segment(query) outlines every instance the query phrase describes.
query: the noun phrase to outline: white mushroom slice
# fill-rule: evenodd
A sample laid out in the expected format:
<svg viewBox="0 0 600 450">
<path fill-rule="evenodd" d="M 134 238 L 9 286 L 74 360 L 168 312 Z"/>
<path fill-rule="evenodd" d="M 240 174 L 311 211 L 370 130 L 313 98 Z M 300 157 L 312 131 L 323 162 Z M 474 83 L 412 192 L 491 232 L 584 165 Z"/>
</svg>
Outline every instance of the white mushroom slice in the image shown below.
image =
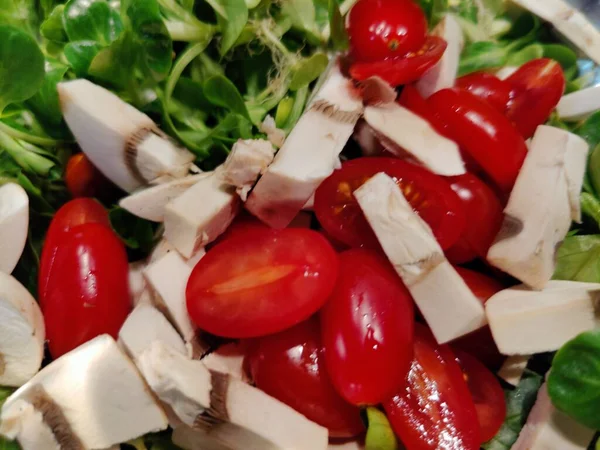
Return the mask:
<svg viewBox="0 0 600 450">
<path fill-rule="evenodd" d="M 600 284 L 551 280 L 543 291 L 535 291 L 521 285 L 500 291 L 488 300 L 485 308 L 493 338 L 501 353 L 508 355 L 525 355 L 558 350 L 562 345 L 582 332 L 592 329 L 600 325 L 597 308 L 600 297 Z"/>
<path fill-rule="evenodd" d="M 119 202 L 119 206 L 137 216 L 144 219 L 155 222 L 162 222 L 164 219 L 165 206 L 170 202 L 181 195 L 192 186 L 209 174 L 204 173 L 196 175 L 178 178 L 168 182 L 149 187 L 142 188 L 123 198 Z"/>
<path fill-rule="evenodd" d="M 45 421 L 42 411 L 38 410 L 30 403 L 24 400 L 16 400 L 12 408 L 7 412 L 2 414 L 1 419 L 3 423 L 13 424 L 15 435 L 19 437 L 19 448 L 22 450 L 61 450 L 65 448 L 60 445 L 51 428 Z M 0 425 L 0 430 L 6 425 Z"/>
<path fill-rule="evenodd" d="M 259 128 L 261 132 L 266 134 L 269 141 L 277 148 L 281 148 L 285 142 L 286 134 L 284 130 L 277 128 L 274 118 L 270 115 L 267 115 L 262 123 Z"/>
<path fill-rule="evenodd" d="M 168 424 L 165 415 L 152 396 L 133 364 L 119 348 L 115 341 L 108 335 L 102 335 L 86 343 L 51 363 L 7 399 L 0 412 L 0 433 L 12 440 L 16 439 L 22 444 L 42 437 L 29 435 L 35 428 L 40 429 L 39 416 L 33 414 L 28 404 L 41 413 L 44 423 L 50 428 L 61 449 L 104 449 L 149 433 L 165 429 Z M 36 450 L 48 447 L 30 447 Z"/>
<path fill-rule="evenodd" d="M 499 377 L 512 386 L 517 386 L 521 380 L 521 379 L 526 368 L 531 355 L 514 355 L 507 358 L 497 373 L 498 377 Z"/>
<path fill-rule="evenodd" d="M 239 199 L 235 193 L 235 189 L 223 182 L 221 174 L 217 171 L 202 179 L 166 206 L 164 219 L 165 237 L 185 258 L 191 258 L 195 252 L 215 239 L 226 230 L 239 210 Z"/>
<path fill-rule="evenodd" d="M 193 449 L 206 449 L 218 442 L 225 448 L 300 450 L 327 450 L 327 430 L 312 422 L 296 411 L 254 387 L 220 372 L 208 370 L 202 362 L 188 359 L 157 341 L 139 357 L 138 366 L 146 380 L 159 399 L 168 405 L 188 428 L 187 439 L 174 439 L 181 447 Z"/>
<path fill-rule="evenodd" d="M 448 176 L 460 175 L 465 173 L 465 167 L 457 144 L 441 135 L 424 119 L 398 104 L 391 104 L 377 107 L 369 106 L 365 108 L 364 117 L 367 124 L 377 133 L 403 149 L 431 171 L 439 175 Z"/>
<path fill-rule="evenodd" d="M 529 151 L 517 179 L 504 212 L 504 223 L 487 255 L 488 262 L 536 289 L 542 289 L 551 278 L 555 267 L 555 250 L 568 232 L 572 220 L 580 221 L 580 209 L 579 198 L 587 161 L 588 145 L 583 139 L 564 130 L 548 126 L 540 126 L 536 131 Z"/>
<path fill-rule="evenodd" d="M 0 186 L 0 272 L 11 273 L 17 264 L 21 256 L 27 240 L 29 220 L 29 200 L 26 192 L 20 185 L 13 183 L 9 183 Z"/>
<path fill-rule="evenodd" d="M 260 176 L 273 161 L 275 150 L 271 142 L 261 139 L 251 139 L 247 140 L 238 140 L 233 146 L 230 153 L 222 166 L 222 172 L 223 180 L 228 184 L 236 187 L 236 191 L 242 200 L 246 201 L 248 194 Z"/>
<path fill-rule="evenodd" d="M 177 178 L 187 174 L 195 158 L 191 152 L 177 145 L 161 131 L 149 117 L 123 101 L 113 93 L 83 78 L 58 84 L 57 88 L 64 118 L 82 150 L 94 165 L 110 180 L 128 193 L 164 175 L 170 175 Z"/>
<path fill-rule="evenodd" d="M 151 305 L 142 304 L 136 307 L 129 315 L 119 332 L 119 343 L 124 350 L 135 360 L 155 341 L 159 341 L 169 346 L 174 350 L 184 355 L 189 354 L 186 346 L 181 337 L 161 312 Z"/>
<path fill-rule="evenodd" d="M 244 373 L 243 364 L 246 347 L 243 343 L 232 343 L 223 345 L 200 360 L 209 369 L 228 374 L 234 378 L 246 381 L 246 377 Z"/>
<path fill-rule="evenodd" d="M 547 392 L 547 387 L 545 382 L 538 392 L 537 399 L 517 440 L 510 450 L 586 450 L 595 435 L 595 431 L 585 427 L 555 408 L 552 404 Z"/>
<path fill-rule="evenodd" d="M 328 450 L 365 450 L 365 446 L 360 441 L 354 440 L 349 440 L 351 441 L 330 442 L 329 447 L 328 445 Z"/>
<path fill-rule="evenodd" d="M 430 228 L 413 210 L 394 181 L 384 173 L 378 173 L 354 192 L 355 198 L 389 259 L 409 290 L 438 342 L 444 343 L 469 333 L 485 325 L 485 314 L 481 303 L 446 259 Z"/>
<path fill-rule="evenodd" d="M 152 251 L 148 259 L 148 264 L 156 261 L 168 253 L 173 251 L 179 253 L 167 240 L 163 237 L 156 245 Z M 201 258 L 205 256 L 206 252 L 204 248 L 201 248 L 194 252 L 191 258 L 186 259 L 186 263 L 193 268 Z"/>
<path fill-rule="evenodd" d="M 557 112 L 561 119 L 569 121 L 578 121 L 587 117 L 600 109 L 600 85 L 589 87 L 563 96 L 557 105 Z"/>
<path fill-rule="evenodd" d="M 362 113 L 362 102 L 351 81 L 342 75 L 337 65 L 334 65 L 327 79 L 294 128 L 277 154 L 274 161 L 260 179 L 251 193 L 245 206 L 253 214 L 269 225 L 275 228 L 285 228 L 304 206 L 321 182 L 332 173 L 339 155 L 352 133 L 355 125 Z"/>
<path fill-rule="evenodd" d="M 549 22 L 581 51 L 587 55 L 598 64 L 600 64 L 600 33 L 592 23 L 586 19 L 585 15 L 570 5 L 567 1 L 561 0 L 511 0 L 516 4 Z"/>
<path fill-rule="evenodd" d="M 43 357 L 45 336 L 44 318 L 38 305 L 27 289 L 10 275 L 0 272 L 0 386 L 20 386 L 25 383 L 39 371 Z"/>
<path fill-rule="evenodd" d="M 150 297 L 145 294 L 147 291 L 147 287 L 143 272 L 147 264 L 144 260 L 129 263 L 129 273 L 128 277 L 129 281 L 129 289 L 133 305 L 136 306 L 142 301 L 147 301 Z"/>
<path fill-rule="evenodd" d="M 504 80 L 508 78 L 516 72 L 519 68 L 520 67 L 514 66 L 506 66 L 496 71 L 495 75 L 499 78 L 499 79 Z"/>
<path fill-rule="evenodd" d="M 464 37 L 460 26 L 457 20 L 450 14 L 446 14 L 438 24 L 432 31 L 432 35 L 438 36 L 444 39 L 447 43 L 447 47 L 441 59 L 416 82 L 416 87 L 422 96 L 426 98 L 441 89 L 453 87 L 457 76 L 460 56 L 464 45 Z"/>
</svg>

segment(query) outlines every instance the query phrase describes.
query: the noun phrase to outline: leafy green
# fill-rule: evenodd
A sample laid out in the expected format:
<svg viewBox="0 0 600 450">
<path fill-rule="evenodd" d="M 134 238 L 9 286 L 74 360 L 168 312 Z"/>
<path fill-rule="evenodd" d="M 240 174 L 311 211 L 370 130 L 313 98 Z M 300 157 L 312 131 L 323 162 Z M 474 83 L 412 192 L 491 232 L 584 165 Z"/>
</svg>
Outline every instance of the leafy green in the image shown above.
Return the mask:
<svg viewBox="0 0 600 450">
<path fill-rule="evenodd" d="M 238 114 L 250 120 L 250 117 L 247 108 L 241 95 L 235 85 L 230 80 L 223 76 L 217 75 L 210 78 L 204 83 L 203 90 L 208 101 L 217 106 L 223 107 L 234 113 Z"/>
<path fill-rule="evenodd" d="M 21 447 L 19 445 L 16 441 L 9 441 L 4 438 L 0 436 L 0 450 L 20 450 Z"/>
<path fill-rule="evenodd" d="M 581 210 L 584 215 L 589 217 L 595 221 L 595 223 L 600 225 L 600 202 L 595 196 L 588 192 L 582 192 L 580 196 Z"/>
<path fill-rule="evenodd" d="M 591 153 L 590 153 L 587 170 L 587 175 L 589 175 L 589 181 L 591 185 L 594 192 L 600 192 L 600 143 L 593 147 L 589 147 L 593 149 Z M 590 133 L 588 142 L 593 142 L 596 137 Z"/>
<path fill-rule="evenodd" d="M 550 58 L 558 62 L 561 66 L 567 80 L 571 79 L 578 73 L 577 62 L 577 55 L 573 50 L 566 46 L 561 44 L 543 44 L 543 57 Z"/>
<path fill-rule="evenodd" d="M 505 47 L 501 44 L 489 41 L 481 41 L 472 43 L 465 48 L 461 56 L 459 64 L 459 76 L 482 70 L 502 67 L 506 64 L 508 57 L 508 53 Z"/>
<path fill-rule="evenodd" d="M 587 427 L 600 431 L 600 330 L 593 330 L 581 334 L 564 345 L 555 356 L 548 379 L 548 393 L 553 403 L 557 408 Z"/>
<path fill-rule="evenodd" d="M 585 120 L 575 131 L 579 136 L 586 140 L 591 149 L 595 149 L 600 143 L 600 111 L 597 111 Z"/>
<path fill-rule="evenodd" d="M 334 50 L 341 51 L 346 50 L 349 45 L 349 40 L 342 15 L 338 4 L 336 0 L 329 0 L 329 22 L 332 45 Z"/>
<path fill-rule="evenodd" d="M 77 42 L 69 42 L 64 48 L 64 55 L 77 76 L 82 77 L 86 75 L 90 66 L 92 61 L 101 49 L 101 45 L 92 41 L 81 41 Z"/>
<path fill-rule="evenodd" d="M 236 42 L 245 26 L 248 21 L 249 13 L 245 0 L 213 0 L 222 7 L 222 11 L 225 15 L 217 15 L 218 23 L 222 33 L 222 38 L 219 51 L 221 56 L 225 55 L 233 46 Z"/>
<path fill-rule="evenodd" d="M 294 67 L 292 77 L 289 86 L 290 89 L 294 91 L 306 86 L 319 77 L 327 67 L 329 60 L 326 54 L 322 53 L 316 53 L 309 57 L 310 58 L 303 59 Z"/>
<path fill-rule="evenodd" d="M 368 407 L 366 410 L 366 414 L 368 423 L 368 427 L 365 440 L 365 450 L 396 450 L 399 448 L 397 439 L 385 414 L 376 407 Z"/>
<path fill-rule="evenodd" d="M 56 127 L 61 125 L 62 119 L 62 114 L 59 101 L 57 89 L 57 84 L 62 81 L 69 68 L 65 65 L 57 61 L 48 61 L 46 64 L 46 70 L 44 80 L 40 88 L 36 94 L 27 101 L 27 104 L 41 121 L 47 124 L 51 127 Z"/>
<path fill-rule="evenodd" d="M 138 251 L 142 254 L 148 254 L 152 248 L 155 242 L 154 233 L 154 226 L 151 222 L 138 218 L 120 207 L 116 206 L 109 211 L 109 217 L 114 230 L 129 249 Z"/>
<path fill-rule="evenodd" d="M 65 31 L 70 41 L 93 41 L 105 46 L 116 40 L 123 30 L 123 23 L 118 11 L 110 7 L 109 3 L 104 0 L 69 0 L 65 6 L 63 14 L 63 19 Z"/>
<path fill-rule="evenodd" d="M 540 44 L 536 43 L 528 46 L 516 52 L 509 55 L 506 61 L 506 65 L 511 66 L 520 66 L 534 59 L 541 58 L 544 54 L 544 47 Z"/>
<path fill-rule="evenodd" d="M 561 280 L 569 280 L 585 282 L 600 282 L 600 235 L 584 235 L 567 237 L 558 250 L 557 255 L 557 262 L 553 278 Z"/>
<path fill-rule="evenodd" d="M 296 29 L 306 32 L 313 36 L 318 36 L 319 33 L 317 27 L 315 6 L 313 0 L 286 0 L 282 6 L 282 12 L 291 20 L 292 26 Z"/>
<path fill-rule="evenodd" d="M 68 41 L 68 37 L 64 28 L 63 17 L 65 5 L 60 4 L 56 6 L 52 11 L 48 18 L 41 24 L 40 29 L 42 36 L 51 41 L 63 43 Z"/>
</svg>

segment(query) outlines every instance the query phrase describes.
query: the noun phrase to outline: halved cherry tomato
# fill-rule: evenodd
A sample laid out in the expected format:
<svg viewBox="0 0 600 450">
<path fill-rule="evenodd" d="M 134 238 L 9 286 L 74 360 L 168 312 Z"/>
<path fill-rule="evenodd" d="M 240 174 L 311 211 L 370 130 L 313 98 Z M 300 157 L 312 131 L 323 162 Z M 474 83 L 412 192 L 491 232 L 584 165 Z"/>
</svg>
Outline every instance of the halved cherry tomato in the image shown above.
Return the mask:
<svg viewBox="0 0 600 450">
<path fill-rule="evenodd" d="M 492 74 L 484 72 L 476 72 L 461 77 L 456 80 L 457 87 L 468 91 L 487 102 L 500 112 L 505 114 L 511 97 L 511 86 L 505 81 L 500 79 Z"/>
<path fill-rule="evenodd" d="M 454 141 L 474 159 L 503 191 L 510 191 L 519 172 L 527 152 L 527 148 L 523 138 L 509 120 L 492 106 L 471 93 L 457 88 L 439 90 L 430 97 L 428 102 L 437 114 L 448 126 Z"/>
<path fill-rule="evenodd" d="M 500 202 L 493 191 L 473 174 L 467 173 L 466 174 L 449 178 L 451 187 L 461 200 L 465 209 L 467 220 L 464 232 L 456 244 L 447 251 L 446 255 L 451 262 L 458 264 L 467 262 L 478 256 L 484 259 L 501 226 L 503 218 L 503 209 Z"/>
<path fill-rule="evenodd" d="M 566 83 L 563 71 L 559 63 L 551 59 L 543 58 L 530 61 L 522 66 L 505 81 L 513 88 L 507 114 L 508 118 L 514 122 L 521 135 L 526 139 L 533 135 L 537 127 L 547 120 L 563 94 Z"/>
<path fill-rule="evenodd" d="M 287 229 L 276 231 L 269 229 L 251 229 L 246 232 L 238 232 L 211 249 L 195 267 L 189 279 L 186 292 L 189 315 L 199 328 L 215 335 L 234 338 L 253 337 L 274 333 L 290 327 L 309 317 L 323 305 L 333 290 L 338 272 L 338 262 L 336 253 L 324 237 L 317 232 L 307 229 Z"/>
<path fill-rule="evenodd" d="M 358 408 L 346 402 L 335 390 L 326 371 L 324 350 L 322 346 L 318 319 L 314 317 L 284 331 L 257 339 L 250 344 L 244 363 L 257 387 L 277 399 L 290 406 L 311 420 L 327 428 L 331 437 L 350 437 L 360 434 L 364 429 Z"/>
<path fill-rule="evenodd" d="M 350 403 L 358 405 L 378 404 L 391 395 L 403 384 L 412 360 L 414 317 L 412 297 L 388 261 L 376 253 L 362 249 L 353 249 L 340 254 L 340 272 L 337 283 L 332 295 L 321 311 L 321 327 L 328 372 L 338 392 Z"/>
<path fill-rule="evenodd" d="M 409 84 L 404 86 L 398 101 L 400 104 L 429 122 L 432 127 L 439 133 L 446 137 L 450 138 L 447 129 L 447 125 L 437 117 L 432 109 L 414 85 L 415 84 Z"/>
<path fill-rule="evenodd" d="M 74 197 L 94 197 L 99 195 L 108 185 L 108 181 L 104 176 L 90 161 L 84 153 L 77 153 L 70 158 L 67 164 L 65 172 L 65 183 L 70 194 Z"/>
<path fill-rule="evenodd" d="M 377 61 L 393 57 L 402 57 L 409 53 L 418 51 L 424 44 L 428 27 L 426 18 L 422 9 L 413 0 L 360 0 L 349 11 L 347 21 L 347 27 L 350 43 L 350 52 L 353 58 L 358 61 Z"/>
<path fill-rule="evenodd" d="M 325 230 L 334 238 L 353 247 L 364 247 L 380 249 L 378 241 L 354 197 L 353 192 L 371 177 L 380 172 L 384 172 L 395 179 L 414 210 L 428 223 L 441 246 L 445 249 L 450 247 L 458 240 L 465 226 L 465 216 L 461 202 L 444 179 L 422 168 L 398 159 L 381 157 L 356 158 L 343 164 L 341 169 L 337 170 L 320 185 L 316 192 L 314 209 L 318 219 Z"/>
<path fill-rule="evenodd" d="M 60 235 L 56 242 L 59 249 L 56 254 L 53 265 L 48 275 L 48 280 L 44 295 L 40 300 L 46 328 L 46 335 L 52 357 L 57 358 L 98 335 L 107 333 L 116 338 L 131 308 L 128 280 L 128 260 L 124 245 L 108 227 L 99 223 L 86 223 L 75 227 Z"/>
<path fill-rule="evenodd" d="M 474 357 L 467 353 L 460 350 L 454 350 L 457 361 L 462 370 L 474 402 L 481 433 L 481 443 L 486 442 L 494 437 L 502 425 L 506 416 L 506 403 L 503 389 L 496 377 L 480 362 Z"/>
<path fill-rule="evenodd" d="M 382 404 L 394 430 L 401 440 L 407 450 L 479 450 L 481 442 L 479 428 L 473 425 L 478 422 L 475 406 L 461 370 L 450 347 L 446 345 L 438 345 L 428 330 L 418 325 L 415 329 L 414 357 L 406 384 L 396 395 Z"/>
<path fill-rule="evenodd" d="M 395 57 L 382 60 L 365 62 L 359 61 L 354 63 L 350 66 L 349 73 L 353 79 L 360 81 L 376 76 L 380 77 L 394 87 L 412 82 L 418 80 L 423 74 L 440 60 L 448 44 L 442 38 L 435 36 L 428 36 L 422 48 L 415 52 L 409 53 L 402 57 Z"/>
</svg>

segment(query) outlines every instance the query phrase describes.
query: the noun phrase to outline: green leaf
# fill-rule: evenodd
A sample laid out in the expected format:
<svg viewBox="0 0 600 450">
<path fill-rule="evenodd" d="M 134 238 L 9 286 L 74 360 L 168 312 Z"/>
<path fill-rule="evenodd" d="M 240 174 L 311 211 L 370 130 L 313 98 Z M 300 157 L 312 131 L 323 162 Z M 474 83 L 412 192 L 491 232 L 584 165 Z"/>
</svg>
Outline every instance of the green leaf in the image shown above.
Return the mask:
<svg viewBox="0 0 600 450">
<path fill-rule="evenodd" d="M 594 149 L 600 142 L 600 111 L 597 111 L 585 120 L 575 131 L 579 136 L 586 140 L 590 147 L 590 148 Z"/>
<path fill-rule="evenodd" d="M 448 0 L 419 0 L 418 2 L 425 14 L 427 18 L 430 29 L 434 27 L 449 9 L 449 4 Z"/>
<path fill-rule="evenodd" d="M 292 75 L 289 87 L 292 90 L 297 90 L 309 84 L 320 76 L 327 67 L 329 60 L 327 56 L 323 53 L 316 53 L 308 58 L 302 59 L 293 69 Z"/>
<path fill-rule="evenodd" d="M 132 33 L 126 30 L 120 37 L 109 46 L 100 50 L 91 62 L 88 71 L 89 75 L 97 78 L 103 81 L 108 82 L 120 87 L 125 87 L 130 86 L 134 80 L 134 72 L 140 53 L 139 48 L 135 43 Z"/>
<path fill-rule="evenodd" d="M 82 77 L 86 76 L 91 63 L 102 48 L 101 45 L 93 41 L 80 41 L 69 43 L 64 47 L 64 54 L 68 62 L 77 76 Z"/>
<path fill-rule="evenodd" d="M 577 64 L 577 55 L 573 50 L 566 46 L 561 44 L 544 44 L 543 47 L 544 50 L 543 57 L 552 59 L 558 62 L 562 66 L 566 79 L 571 79 L 578 73 Z"/>
<path fill-rule="evenodd" d="M 544 47 L 540 44 L 535 43 L 525 47 L 518 51 L 510 54 L 506 62 L 506 65 L 511 66 L 520 66 L 534 59 L 541 58 L 544 54 Z"/>
<path fill-rule="evenodd" d="M 6 400 L 15 390 L 14 388 L 0 386 L 0 409 Z"/>
<path fill-rule="evenodd" d="M 19 29 L 4 24 L 0 29 L 0 114 L 9 104 L 23 101 L 31 97 L 38 91 L 44 80 L 44 57 L 34 38 Z"/>
<path fill-rule="evenodd" d="M 343 51 L 347 49 L 349 45 L 349 40 L 342 14 L 341 14 L 337 0 L 329 0 L 329 14 L 330 36 L 334 50 Z"/>
<path fill-rule="evenodd" d="M 600 282 L 600 235 L 585 235 L 581 236 L 574 236 L 566 238 L 558 250 L 556 268 L 553 277 L 554 279 L 587 282 Z"/>
<path fill-rule="evenodd" d="M 366 414 L 368 422 L 368 427 L 365 440 L 365 450 L 398 450 L 398 442 L 387 418 L 385 414 L 377 408 L 373 407 L 368 407 L 366 410 Z"/>
<path fill-rule="evenodd" d="M 21 448 L 17 442 L 15 441 L 9 441 L 4 438 L 0 435 L 0 450 L 20 450 Z"/>
<path fill-rule="evenodd" d="M 108 45 L 119 37 L 123 30 L 123 24 L 118 11 L 111 8 L 108 2 L 101 0 L 69 0 L 66 5 L 63 12 L 63 18 L 65 30 L 70 41 L 94 41 L 104 46 Z"/>
<path fill-rule="evenodd" d="M 206 98 L 213 104 L 227 109 L 232 112 L 240 115 L 250 120 L 249 114 L 241 94 L 232 82 L 224 76 L 217 75 L 212 77 L 205 81 L 203 88 Z"/>
<path fill-rule="evenodd" d="M 475 42 L 467 46 L 462 53 L 459 65 L 459 76 L 482 70 L 497 68 L 503 67 L 506 63 L 508 56 L 508 52 L 505 46 L 495 42 L 483 41 L 479 42 Z"/>
<path fill-rule="evenodd" d="M 42 36 L 51 41 L 63 43 L 69 42 L 66 34 L 63 22 L 63 17 L 64 5 L 57 5 L 52 11 L 48 18 L 41 24 L 40 29 Z"/>
<path fill-rule="evenodd" d="M 57 84 L 62 81 L 65 75 L 68 70 L 68 66 L 56 61 L 51 62 L 49 60 L 46 65 L 46 72 L 43 84 L 38 92 L 26 102 L 41 121 L 53 127 L 57 127 L 61 125 L 62 119 L 62 114 L 57 89 Z"/>
<path fill-rule="evenodd" d="M 582 192 L 580 196 L 580 200 L 582 213 L 592 219 L 600 226 L 600 201 L 594 197 L 591 193 L 587 192 Z"/>
<path fill-rule="evenodd" d="M 312 0 L 286 0 L 282 6 L 282 10 L 283 14 L 290 18 L 294 28 L 312 33 L 317 33 L 316 13 L 314 4 Z"/>
<path fill-rule="evenodd" d="M 600 330 L 596 329 L 579 335 L 564 345 L 557 353 L 554 358 L 548 380 L 548 393 L 555 407 L 580 423 L 592 429 L 600 430 Z"/>
<path fill-rule="evenodd" d="M 589 176 L 589 180 L 595 192 L 600 192 L 600 143 L 593 148 L 593 149 L 589 157 L 587 172 Z M 589 139 L 592 140 L 592 138 Z"/>
<path fill-rule="evenodd" d="M 238 39 L 248 21 L 249 12 L 245 0 L 213 0 L 220 5 L 224 13 L 224 17 L 220 15 L 217 16 L 218 24 L 220 28 L 222 36 L 219 52 L 222 57 L 231 49 Z"/>
<path fill-rule="evenodd" d="M 151 222 L 141 219 L 118 206 L 116 206 L 109 211 L 109 219 L 114 230 L 129 249 L 137 250 L 144 254 L 148 254 L 151 250 L 154 244 L 154 226 Z"/>
</svg>

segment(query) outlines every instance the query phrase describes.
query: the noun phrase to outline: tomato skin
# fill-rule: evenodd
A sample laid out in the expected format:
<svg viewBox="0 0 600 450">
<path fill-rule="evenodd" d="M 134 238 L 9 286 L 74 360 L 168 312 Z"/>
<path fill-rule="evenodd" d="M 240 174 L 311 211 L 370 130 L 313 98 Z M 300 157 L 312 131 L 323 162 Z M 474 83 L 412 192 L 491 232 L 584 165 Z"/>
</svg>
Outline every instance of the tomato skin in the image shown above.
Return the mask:
<svg viewBox="0 0 600 450">
<path fill-rule="evenodd" d="M 414 322 L 414 311 L 411 296 L 387 260 L 375 253 L 362 249 L 352 249 L 340 254 L 340 273 L 334 292 L 321 311 L 321 328 L 328 372 L 338 392 L 349 402 L 356 405 L 376 405 L 391 395 L 403 383 L 411 363 Z"/>
<path fill-rule="evenodd" d="M 457 361 L 463 372 L 474 402 L 478 420 L 480 427 L 481 443 L 487 442 L 494 437 L 502 425 L 506 417 L 506 403 L 503 389 L 499 382 L 493 373 L 474 357 L 464 351 L 453 349 Z"/>
<path fill-rule="evenodd" d="M 97 336 L 105 333 L 117 338 L 118 333 L 131 308 L 128 280 L 128 260 L 124 245 L 110 229 L 100 223 L 87 223 L 75 227 L 60 236 L 57 243 L 59 250 L 56 255 L 55 262 L 48 276 L 46 291 L 41 304 L 46 326 L 46 334 L 51 355 L 56 358 Z"/>
<path fill-rule="evenodd" d="M 527 152 L 527 148 L 523 138 L 507 118 L 490 105 L 469 92 L 455 88 L 439 90 L 429 97 L 428 102 L 443 121 L 447 123 L 454 140 L 465 150 L 503 191 L 510 191 L 519 172 Z"/>
<path fill-rule="evenodd" d="M 358 61 L 376 61 L 394 57 L 403 57 L 408 53 L 418 51 L 425 42 L 428 24 L 425 15 L 420 7 L 411 0 L 358 0 L 348 13 L 347 26 L 350 43 L 350 54 Z"/>
<path fill-rule="evenodd" d="M 244 362 L 258 388 L 288 405 L 312 420 L 328 428 L 330 437 L 351 437 L 360 434 L 364 429 L 358 408 L 346 402 L 335 390 L 326 371 L 324 350 L 322 346 L 318 319 L 314 317 L 291 328 L 276 334 L 258 338 L 251 343 Z"/>
<path fill-rule="evenodd" d="M 523 138 L 527 139 L 533 135 L 537 127 L 545 122 L 558 103 L 565 89 L 566 83 L 563 71 L 559 63 L 551 59 L 541 58 L 530 61 L 522 66 L 505 81 L 512 87 L 511 100 L 508 106 L 507 116 L 516 126 Z"/>
<path fill-rule="evenodd" d="M 69 158 L 65 172 L 65 182 L 68 190 L 72 197 L 76 198 L 81 197 L 94 197 L 101 193 L 102 189 L 108 186 L 108 181 L 96 167 L 91 162 L 84 153 L 77 153 Z"/>
<path fill-rule="evenodd" d="M 363 81 L 374 76 L 378 76 L 394 87 L 412 82 L 418 80 L 425 72 L 436 64 L 441 58 L 448 44 L 442 38 L 435 36 L 428 36 L 422 48 L 414 53 L 409 53 L 403 57 L 398 57 L 375 61 L 363 62 L 359 61 L 352 64 L 348 70 L 352 78 L 358 81 Z"/>
<path fill-rule="evenodd" d="M 333 290 L 338 272 L 337 255 L 329 243 L 321 234 L 309 229 L 291 228 L 278 231 L 257 228 L 237 233 L 213 247 L 194 268 L 187 285 L 186 293 L 188 313 L 198 327 L 214 335 L 233 338 L 257 337 L 281 331 L 307 319 L 323 305 Z"/>
<path fill-rule="evenodd" d="M 384 409 L 395 432 L 399 437 L 407 450 L 479 450 L 481 441 L 479 430 L 474 424 L 477 420 L 475 407 L 461 370 L 450 347 L 446 345 L 438 345 L 428 330 L 421 326 L 416 326 L 415 333 L 414 358 L 407 379 L 407 384 L 394 396 L 383 403 Z"/>
<path fill-rule="evenodd" d="M 494 75 L 484 72 L 476 72 L 461 77 L 456 80 L 456 87 L 466 90 L 487 102 L 500 112 L 505 114 L 511 97 L 511 85 L 505 81 L 500 79 Z"/>
<path fill-rule="evenodd" d="M 431 126 L 440 134 L 450 139 L 450 135 L 448 134 L 447 125 L 438 118 L 432 109 L 428 104 L 425 98 L 423 98 L 413 83 L 408 85 L 404 86 L 398 100 L 399 104 L 405 107 L 422 118 L 428 121 Z"/>
</svg>

